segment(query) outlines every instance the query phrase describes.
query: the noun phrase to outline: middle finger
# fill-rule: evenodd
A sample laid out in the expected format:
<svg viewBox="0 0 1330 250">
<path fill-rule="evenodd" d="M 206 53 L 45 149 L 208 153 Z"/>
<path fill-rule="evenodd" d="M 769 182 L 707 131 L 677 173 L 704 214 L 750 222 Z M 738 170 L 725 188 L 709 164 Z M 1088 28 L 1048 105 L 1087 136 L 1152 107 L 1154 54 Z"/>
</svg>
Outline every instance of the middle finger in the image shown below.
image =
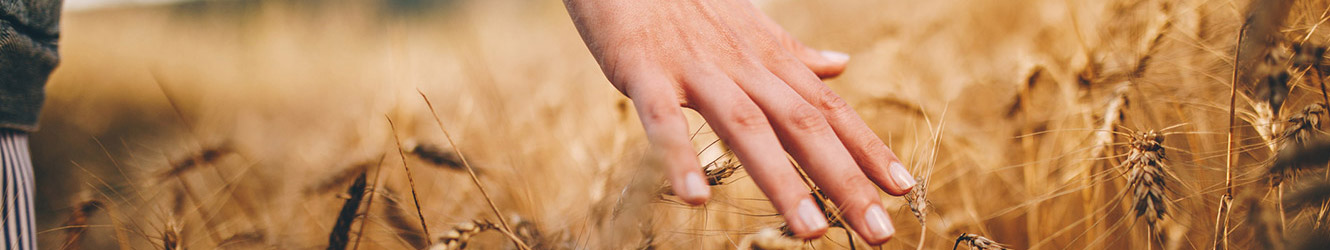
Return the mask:
<svg viewBox="0 0 1330 250">
<path fill-rule="evenodd" d="M 821 112 L 808 103 L 786 84 L 759 64 L 731 72 L 738 84 L 770 119 L 783 147 L 802 166 L 812 180 L 819 185 L 841 209 L 842 214 L 852 227 L 869 243 L 879 244 L 889 239 L 896 232 L 882 209 L 877 189 L 858 166 Z"/>
</svg>

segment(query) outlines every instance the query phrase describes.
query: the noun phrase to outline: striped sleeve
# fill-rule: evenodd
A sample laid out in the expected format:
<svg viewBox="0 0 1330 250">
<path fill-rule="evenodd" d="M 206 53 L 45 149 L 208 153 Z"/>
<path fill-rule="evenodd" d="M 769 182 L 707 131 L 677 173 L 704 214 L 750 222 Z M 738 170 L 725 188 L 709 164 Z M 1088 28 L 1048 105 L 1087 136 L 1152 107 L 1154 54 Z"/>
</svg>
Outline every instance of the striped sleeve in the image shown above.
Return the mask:
<svg viewBox="0 0 1330 250">
<path fill-rule="evenodd" d="M 7 249 L 36 249 L 33 208 L 32 208 L 34 184 L 30 156 L 28 149 L 27 134 L 22 132 L 0 129 L 0 167 L 3 167 L 3 180 L 0 184 L 0 191 L 3 195 L 3 208 L 0 212 L 3 216 L 3 243 Z"/>
</svg>

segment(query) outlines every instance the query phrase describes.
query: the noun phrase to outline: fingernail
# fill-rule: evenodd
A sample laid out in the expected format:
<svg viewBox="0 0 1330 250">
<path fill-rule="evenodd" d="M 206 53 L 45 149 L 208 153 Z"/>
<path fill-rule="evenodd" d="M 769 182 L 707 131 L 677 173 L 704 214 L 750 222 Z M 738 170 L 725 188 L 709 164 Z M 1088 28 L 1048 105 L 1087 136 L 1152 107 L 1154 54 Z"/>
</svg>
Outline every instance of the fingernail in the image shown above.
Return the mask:
<svg viewBox="0 0 1330 250">
<path fill-rule="evenodd" d="M 891 222 L 879 204 L 873 204 L 865 211 L 865 219 L 872 237 L 876 240 L 882 240 L 891 237 L 895 231 L 891 224 Z"/>
<path fill-rule="evenodd" d="M 900 162 L 892 162 L 889 167 L 890 174 L 896 183 L 903 189 L 907 189 L 913 187 L 916 183 L 913 176 L 908 172 Z"/>
<path fill-rule="evenodd" d="M 797 209 L 798 218 L 808 231 L 817 231 L 828 227 L 828 223 L 823 212 L 818 207 L 811 198 L 807 198 L 799 202 Z"/>
<path fill-rule="evenodd" d="M 691 200 L 706 199 L 709 195 L 709 189 L 703 177 L 699 173 L 691 172 L 685 176 L 684 183 L 684 195 L 685 199 Z"/>
<path fill-rule="evenodd" d="M 842 63 L 848 62 L 850 58 L 848 54 L 841 52 L 833 51 L 829 50 L 825 50 L 820 52 L 823 57 L 827 59 L 835 62 Z"/>
</svg>

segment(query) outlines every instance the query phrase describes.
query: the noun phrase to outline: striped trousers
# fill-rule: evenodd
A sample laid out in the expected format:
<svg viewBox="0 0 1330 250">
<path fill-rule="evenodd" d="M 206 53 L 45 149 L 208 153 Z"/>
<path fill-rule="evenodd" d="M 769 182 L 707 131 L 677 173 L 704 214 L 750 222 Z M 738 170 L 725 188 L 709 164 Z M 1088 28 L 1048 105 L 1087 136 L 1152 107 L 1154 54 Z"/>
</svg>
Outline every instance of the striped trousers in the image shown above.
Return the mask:
<svg viewBox="0 0 1330 250">
<path fill-rule="evenodd" d="M 0 213 L 3 217 L 3 227 L 0 231 L 5 249 L 36 249 L 36 236 L 33 206 L 34 183 L 30 155 L 28 148 L 27 134 L 19 131 L 0 129 L 0 165 L 3 169 L 3 182 L 0 182 L 0 191 L 3 195 L 3 207 Z"/>
</svg>

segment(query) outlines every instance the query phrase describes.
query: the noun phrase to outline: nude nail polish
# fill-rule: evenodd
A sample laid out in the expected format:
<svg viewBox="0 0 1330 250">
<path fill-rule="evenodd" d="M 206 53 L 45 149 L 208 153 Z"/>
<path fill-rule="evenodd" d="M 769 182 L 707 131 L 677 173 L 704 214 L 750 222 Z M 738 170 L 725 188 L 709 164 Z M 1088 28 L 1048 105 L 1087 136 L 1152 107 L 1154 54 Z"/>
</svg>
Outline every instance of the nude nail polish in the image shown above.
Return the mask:
<svg viewBox="0 0 1330 250">
<path fill-rule="evenodd" d="M 846 62 L 851 58 L 848 54 L 840 52 L 834 51 L 826 50 L 819 53 L 824 57 L 829 60 L 842 63 Z"/>
<path fill-rule="evenodd" d="M 687 174 L 684 179 L 684 194 L 681 195 L 686 199 L 703 199 L 709 197 L 709 187 L 703 177 L 699 173 L 693 172 Z"/>
<path fill-rule="evenodd" d="M 902 188 L 908 188 L 912 187 L 917 184 L 914 178 L 904 167 L 900 162 L 892 162 L 889 167 L 889 173 L 894 181 Z"/>
<path fill-rule="evenodd" d="M 880 205 L 872 204 L 865 212 L 865 220 L 870 233 L 873 240 L 880 240 L 888 238 L 894 235 L 895 231 L 894 227 L 891 224 L 891 222 Z"/>
<path fill-rule="evenodd" d="M 828 227 L 828 223 L 823 213 L 813 201 L 811 198 L 807 198 L 799 202 L 797 209 L 798 220 L 810 231 L 817 231 Z"/>
</svg>

